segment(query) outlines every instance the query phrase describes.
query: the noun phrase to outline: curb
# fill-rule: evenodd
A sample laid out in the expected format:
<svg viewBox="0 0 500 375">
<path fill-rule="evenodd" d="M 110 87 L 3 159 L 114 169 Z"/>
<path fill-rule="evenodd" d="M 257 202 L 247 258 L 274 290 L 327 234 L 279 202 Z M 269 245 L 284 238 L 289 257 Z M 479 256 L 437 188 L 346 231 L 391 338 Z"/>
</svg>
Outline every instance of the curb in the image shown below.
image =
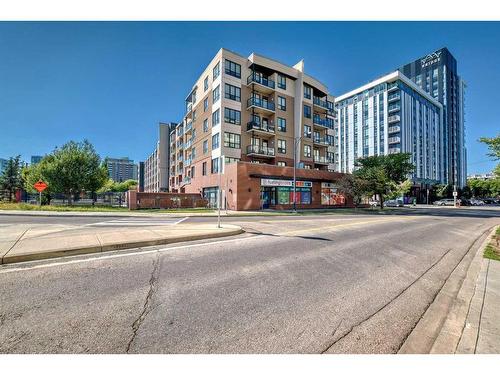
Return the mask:
<svg viewBox="0 0 500 375">
<path fill-rule="evenodd" d="M 472 298 L 474 294 L 476 281 L 480 271 L 483 257 L 483 250 L 490 240 L 495 230 L 496 225 L 482 233 L 474 241 L 459 263 L 452 272 L 426 311 L 399 350 L 397 354 L 453 354 L 456 350 L 462 335 Z"/>
<path fill-rule="evenodd" d="M 56 250 L 35 254 L 27 254 L 5 258 L 1 259 L 0 264 L 10 264 L 29 261 L 48 259 L 77 255 L 98 253 L 103 252 L 123 250 L 132 248 L 152 246 L 207 239 L 226 237 L 241 234 L 245 232 L 241 227 L 237 227 L 229 231 L 216 233 L 218 232 L 206 234 L 199 234 L 187 236 L 183 236 L 163 238 L 152 240 L 147 240 L 123 243 L 118 243 L 105 245 L 85 247 L 78 247 L 67 249 Z"/>
</svg>

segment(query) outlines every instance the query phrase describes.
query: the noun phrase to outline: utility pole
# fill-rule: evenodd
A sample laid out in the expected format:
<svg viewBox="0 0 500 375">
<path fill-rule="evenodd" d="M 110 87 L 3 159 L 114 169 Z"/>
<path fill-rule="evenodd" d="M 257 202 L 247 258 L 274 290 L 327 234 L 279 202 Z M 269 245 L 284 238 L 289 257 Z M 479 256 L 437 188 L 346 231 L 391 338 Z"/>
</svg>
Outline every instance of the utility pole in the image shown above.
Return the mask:
<svg viewBox="0 0 500 375">
<path fill-rule="evenodd" d="M 219 157 L 218 168 L 219 166 L 218 175 L 218 213 L 217 228 L 221 228 L 221 220 L 220 216 L 221 210 L 221 204 L 222 200 L 221 197 L 221 184 L 222 164 L 222 156 Z"/>
<path fill-rule="evenodd" d="M 301 136 L 294 138 L 294 156 L 293 175 L 293 212 L 297 214 L 296 205 L 296 175 L 297 155 L 297 148 L 302 136 Z"/>
</svg>

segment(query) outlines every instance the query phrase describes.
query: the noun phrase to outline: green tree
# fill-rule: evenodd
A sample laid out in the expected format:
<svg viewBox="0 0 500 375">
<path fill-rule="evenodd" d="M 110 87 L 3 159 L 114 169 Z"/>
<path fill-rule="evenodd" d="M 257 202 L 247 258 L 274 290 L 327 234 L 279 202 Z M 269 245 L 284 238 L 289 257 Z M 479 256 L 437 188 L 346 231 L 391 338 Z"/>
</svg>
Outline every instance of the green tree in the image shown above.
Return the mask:
<svg viewBox="0 0 500 375">
<path fill-rule="evenodd" d="M 366 196 L 367 190 L 366 182 L 352 174 L 345 174 L 338 182 L 339 191 L 346 196 L 351 197 L 356 208 L 361 203 L 363 198 Z"/>
<path fill-rule="evenodd" d="M 478 140 L 483 143 L 484 143 L 488 146 L 489 150 L 488 156 L 494 160 L 500 160 L 500 134 L 495 137 L 491 138 L 483 137 Z"/>
<path fill-rule="evenodd" d="M 391 199 L 395 199 L 404 196 L 404 195 L 409 193 L 413 184 L 412 185 L 412 180 L 408 179 L 398 184 L 394 183 L 390 193 L 389 192 L 388 197 Z"/>
<path fill-rule="evenodd" d="M 98 192 L 102 193 L 111 192 L 125 192 L 129 190 L 133 189 L 137 186 L 138 182 L 135 180 L 131 179 L 121 182 L 114 182 L 112 179 L 108 178 L 104 185 L 101 188 Z"/>
<path fill-rule="evenodd" d="M 352 174 L 365 182 L 364 186 L 368 195 L 379 195 L 381 209 L 384 209 L 384 200 L 386 196 L 390 195 L 407 179 L 409 174 L 414 170 L 414 166 L 410 161 L 410 153 L 397 153 L 399 154 L 379 155 L 358 159 L 355 164 L 357 169 Z"/>
<path fill-rule="evenodd" d="M 8 198 L 11 202 L 15 191 L 22 188 L 21 164 L 21 160 L 20 155 L 14 157 L 10 157 L 8 161 L 6 166 L 2 172 L 0 176 L 0 188 L 8 192 Z"/>
<path fill-rule="evenodd" d="M 31 182 L 38 177 L 42 179 L 49 185 L 51 193 L 64 193 L 66 196 L 70 205 L 72 204 L 73 197 L 83 191 L 94 192 L 98 190 L 106 183 L 107 177 L 107 171 L 99 156 L 90 142 L 86 140 L 82 142 L 71 141 L 65 144 L 60 148 L 56 148 L 53 153 L 45 157 L 40 164 L 26 171 L 25 176 L 26 186 L 32 185 Z"/>
</svg>

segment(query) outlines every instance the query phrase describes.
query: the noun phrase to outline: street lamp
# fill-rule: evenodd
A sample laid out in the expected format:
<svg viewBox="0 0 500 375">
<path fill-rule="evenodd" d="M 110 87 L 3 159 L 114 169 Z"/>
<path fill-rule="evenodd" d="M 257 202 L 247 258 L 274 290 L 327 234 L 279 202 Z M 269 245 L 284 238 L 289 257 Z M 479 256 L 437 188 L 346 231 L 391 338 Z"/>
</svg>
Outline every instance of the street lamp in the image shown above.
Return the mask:
<svg viewBox="0 0 500 375">
<path fill-rule="evenodd" d="M 299 136 L 294 138 L 294 155 L 293 176 L 293 212 L 297 214 L 296 205 L 296 174 L 297 154 L 297 148 L 303 136 Z"/>
</svg>

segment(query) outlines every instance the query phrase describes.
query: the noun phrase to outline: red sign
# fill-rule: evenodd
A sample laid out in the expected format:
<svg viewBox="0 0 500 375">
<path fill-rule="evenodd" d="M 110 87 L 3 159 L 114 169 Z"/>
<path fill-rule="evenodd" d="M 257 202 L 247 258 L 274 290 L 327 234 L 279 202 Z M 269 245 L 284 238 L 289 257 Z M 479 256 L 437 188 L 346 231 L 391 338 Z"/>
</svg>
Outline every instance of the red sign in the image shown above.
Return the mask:
<svg viewBox="0 0 500 375">
<path fill-rule="evenodd" d="M 41 180 L 38 181 L 38 182 L 34 184 L 34 188 L 39 192 L 41 192 L 47 188 L 49 186 L 46 183 Z"/>
</svg>

